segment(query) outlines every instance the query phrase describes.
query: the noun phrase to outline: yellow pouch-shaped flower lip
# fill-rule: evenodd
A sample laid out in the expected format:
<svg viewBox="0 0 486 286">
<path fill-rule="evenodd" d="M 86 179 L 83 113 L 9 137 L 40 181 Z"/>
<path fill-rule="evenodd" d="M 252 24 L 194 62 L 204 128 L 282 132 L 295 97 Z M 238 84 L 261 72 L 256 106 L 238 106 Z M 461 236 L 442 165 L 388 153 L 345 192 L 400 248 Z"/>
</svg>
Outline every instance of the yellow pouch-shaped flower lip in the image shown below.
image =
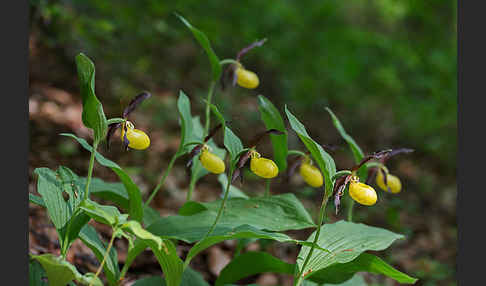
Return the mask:
<svg viewBox="0 0 486 286">
<path fill-rule="evenodd" d="M 266 158 L 258 157 L 253 157 L 251 158 L 250 167 L 251 171 L 260 177 L 269 179 L 277 176 L 279 171 L 278 166 L 271 160 Z"/>
<path fill-rule="evenodd" d="M 143 131 L 138 129 L 132 128 L 127 128 L 126 136 L 129 142 L 128 147 L 133 148 L 131 149 L 142 150 L 147 149 L 150 145 L 150 139 L 148 135 Z M 124 141 L 125 132 L 124 128 L 122 128 L 121 135 L 121 140 Z"/>
<path fill-rule="evenodd" d="M 360 182 L 352 181 L 349 186 L 349 193 L 352 199 L 361 204 L 364 205 L 370 206 L 375 204 L 377 200 L 377 195 L 375 190 L 370 186 Z"/>
<path fill-rule="evenodd" d="M 216 174 L 220 174 L 224 172 L 225 170 L 225 164 L 223 160 L 216 155 L 210 152 L 207 148 L 203 148 L 203 149 L 199 158 L 200 161 L 204 168 L 205 168 L 210 172 Z"/>
<path fill-rule="evenodd" d="M 242 67 L 237 67 L 236 70 L 237 84 L 244 88 L 251 89 L 258 87 L 259 83 L 259 79 L 257 75 L 253 72 L 246 69 Z"/>
<path fill-rule="evenodd" d="M 311 186 L 317 188 L 317 187 L 321 187 L 323 184 L 323 177 L 321 173 L 318 168 L 306 162 L 302 163 L 299 170 L 300 174 L 306 183 Z"/>
<path fill-rule="evenodd" d="M 398 177 L 391 174 L 385 172 L 386 174 L 387 184 L 385 184 L 383 172 L 379 169 L 376 176 L 376 184 L 383 190 L 387 192 L 388 192 L 388 186 L 390 189 L 391 193 L 395 194 L 400 192 L 402 187 L 400 179 Z"/>
</svg>

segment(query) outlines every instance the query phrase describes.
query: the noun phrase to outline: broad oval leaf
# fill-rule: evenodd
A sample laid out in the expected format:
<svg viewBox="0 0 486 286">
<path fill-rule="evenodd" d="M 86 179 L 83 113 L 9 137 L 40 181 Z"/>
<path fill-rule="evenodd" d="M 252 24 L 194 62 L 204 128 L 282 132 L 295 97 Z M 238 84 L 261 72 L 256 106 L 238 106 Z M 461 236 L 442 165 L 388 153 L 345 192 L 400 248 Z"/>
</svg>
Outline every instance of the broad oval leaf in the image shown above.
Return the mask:
<svg viewBox="0 0 486 286">
<path fill-rule="evenodd" d="M 214 231 L 211 236 L 205 238 L 194 245 L 189 252 L 186 258 L 185 265 L 188 265 L 192 258 L 204 250 L 208 248 L 213 245 L 226 240 L 239 239 L 265 239 L 272 240 L 284 243 L 292 243 L 310 246 L 313 244 L 305 241 L 296 240 L 284 234 L 276 232 L 271 232 L 260 230 L 248 225 L 242 225 L 232 229 L 223 226 L 218 230 L 218 234 L 214 236 Z M 327 251 L 326 249 L 318 248 L 322 251 Z"/>
<path fill-rule="evenodd" d="M 321 233 L 316 244 L 332 252 L 322 252 L 324 251 L 313 252 L 312 256 L 309 261 L 304 270 L 299 272 L 307 274 L 305 278 L 307 279 L 313 275 L 318 271 L 337 263 L 346 263 L 355 259 L 363 252 L 369 250 L 381 250 L 385 249 L 398 239 L 404 239 L 403 235 L 394 233 L 390 231 L 380 228 L 368 226 L 364 224 L 341 221 L 331 224 L 324 224 L 321 228 Z M 303 245 L 298 256 L 297 263 L 300 271 L 304 261 L 311 248 Z M 315 230 L 306 241 L 313 241 L 316 233 Z"/>
<path fill-rule="evenodd" d="M 261 117 L 261 118 L 265 125 L 267 130 L 274 129 L 278 130 L 284 133 L 283 135 L 270 134 L 270 138 L 272 143 L 273 149 L 273 156 L 276 163 L 278 167 L 281 172 L 285 171 L 287 167 L 287 154 L 288 150 L 287 141 L 287 132 L 284 121 L 280 114 L 280 113 L 270 100 L 260 94 L 258 97 L 259 109 L 258 107 Z"/>
<path fill-rule="evenodd" d="M 78 176 L 66 167 L 61 166 L 55 171 L 53 171 L 48 168 L 38 168 L 34 170 L 34 173 L 38 175 L 37 191 L 41 196 L 42 201 L 47 209 L 48 214 L 55 227 L 59 230 L 63 228 L 71 218 L 74 211 L 80 203 L 84 193 L 84 189 L 80 189 L 78 185 Z M 63 193 L 68 196 L 67 200 L 64 200 Z"/>
<path fill-rule="evenodd" d="M 140 191 L 137 185 L 132 181 L 130 177 L 119 165 L 112 161 L 106 158 L 102 155 L 96 151 L 95 157 L 99 164 L 112 169 L 118 176 L 125 187 L 126 192 L 127 191 L 129 199 L 129 214 L 131 218 L 138 221 L 142 221 L 143 214 L 142 199 Z M 78 137 L 73 134 L 66 133 L 62 133 L 61 135 L 73 138 L 84 148 L 90 152 L 94 149 L 83 139 Z"/>
<path fill-rule="evenodd" d="M 289 264 L 265 252 L 246 252 L 236 257 L 228 264 L 224 267 L 216 281 L 214 286 L 223 286 L 227 284 L 233 283 L 243 278 L 256 274 L 267 272 L 290 274 L 293 274 L 295 264 Z"/>
<path fill-rule="evenodd" d="M 191 31 L 196 39 L 205 51 L 209 59 L 211 65 L 212 73 L 212 80 L 217 82 L 222 72 L 222 68 L 220 64 L 220 60 L 215 53 L 212 48 L 208 38 L 203 32 L 191 25 L 185 18 L 180 15 L 176 13 L 176 15 Z"/>
<path fill-rule="evenodd" d="M 29 285 L 32 286 L 48 286 L 46 273 L 38 261 L 37 261 L 33 259 L 29 261 Z"/>
<path fill-rule="evenodd" d="M 346 263 L 337 263 L 314 273 L 309 279 L 320 284 L 325 283 L 339 284 L 347 281 L 353 277 L 358 272 L 367 272 L 377 274 L 381 274 L 391 278 L 402 284 L 414 284 L 418 279 L 408 276 L 408 275 L 397 270 L 378 257 L 367 253 L 362 253 L 355 259 Z"/>
<path fill-rule="evenodd" d="M 204 279 L 201 274 L 194 270 L 188 267 L 185 270 L 183 274 L 180 286 L 210 286 Z M 155 276 L 151 277 L 143 278 L 137 281 L 131 286 L 165 286 L 166 284 L 164 280 L 161 276 Z"/>
<path fill-rule="evenodd" d="M 298 136 L 309 151 L 319 167 L 324 176 L 326 193 L 327 197 L 331 195 L 333 191 L 334 185 L 332 178 L 336 172 L 336 168 L 335 163 L 332 157 L 323 149 L 321 145 L 315 142 L 308 134 L 304 126 L 287 108 L 285 105 L 285 111 L 288 119 L 290 123 L 292 129 L 296 132 Z"/>
<path fill-rule="evenodd" d="M 247 199 L 241 198 L 227 199 L 225 211 L 212 234 L 213 235 L 225 235 L 241 225 L 248 225 L 260 230 L 277 231 L 294 230 L 315 227 L 311 217 L 299 200 L 292 194 L 285 194 L 266 197 L 259 197 Z M 181 240 L 191 243 L 199 240 L 205 236 L 213 223 L 222 200 L 200 204 L 208 209 L 189 216 L 170 216 L 162 218 L 147 227 L 148 230 L 157 235 L 167 238 L 172 238 Z"/>
<path fill-rule="evenodd" d="M 105 137 L 108 128 L 106 116 L 105 116 L 102 105 L 95 95 L 95 68 L 93 62 L 86 56 L 82 53 L 79 53 L 75 58 L 80 86 L 83 106 L 82 119 L 83 122 L 86 127 L 93 129 L 95 141 L 98 142 Z"/>
</svg>

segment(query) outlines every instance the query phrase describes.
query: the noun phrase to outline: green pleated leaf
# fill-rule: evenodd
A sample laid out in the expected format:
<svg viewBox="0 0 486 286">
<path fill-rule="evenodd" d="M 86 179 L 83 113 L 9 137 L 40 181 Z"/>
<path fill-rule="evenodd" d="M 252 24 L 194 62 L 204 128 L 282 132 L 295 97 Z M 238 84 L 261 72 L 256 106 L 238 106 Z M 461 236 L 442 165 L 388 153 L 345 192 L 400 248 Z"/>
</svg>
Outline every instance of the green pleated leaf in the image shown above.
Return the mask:
<svg viewBox="0 0 486 286">
<path fill-rule="evenodd" d="M 196 39 L 205 51 L 209 59 L 211 65 L 212 73 L 212 80 L 217 81 L 221 75 L 222 69 L 219 59 L 213 50 L 209 41 L 206 35 L 201 31 L 190 24 L 185 18 L 180 15 L 176 13 L 176 15 L 191 31 Z"/>
<path fill-rule="evenodd" d="M 297 198 L 292 194 L 285 194 L 266 197 L 259 197 L 247 199 L 241 198 L 227 199 L 225 210 L 212 235 L 226 235 L 238 227 L 244 225 L 248 225 L 256 229 L 271 231 L 281 231 L 302 229 L 311 227 L 315 227 L 311 217 Z M 206 234 L 213 223 L 220 205 L 221 200 L 200 204 L 208 209 L 189 216 L 183 216 L 179 215 L 164 217 L 151 224 L 147 229 L 153 233 L 168 238 L 173 238 L 185 241 L 190 243 L 201 239 Z"/>
<path fill-rule="evenodd" d="M 331 180 L 333 175 L 336 173 L 336 168 L 335 163 L 332 157 L 323 149 L 321 145 L 315 142 L 308 134 L 304 126 L 287 108 L 285 105 L 285 111 L 288 119 L 290 123 L 291 127 L 297 134 L 300 139 L 309 151 L 314 159 L 318 165 L 324 177 L 325 183 L 326 195 L 329 196 L 333 193 L 334 182 Z"/>
<path fill-rule="evenodd" d="M 106 182 L 98 178 L 92 178 L 90 185 L 90 194 L 102 199 L 113 202 L 124 209 L 128 211 L 129 209 L 129 196 L 124 184 L 117 182 Z M 86 178 L 80 178 L 80 184 L 84 189 L 86 182 Z"/>
<path fill-rule="evenodd" d="M 261 95 L 258 96 L 259 110 L 262 121 L 263 121 L 267 129 L 275 129 L 285 133 L 281 135 L 270 134 L 270 138 L 272 143 L 273 149 L 273 157 L 278 167 L 280 172 L 286 171 L 287 165 L 287 154 L 288 150 L 287 143 L 287 132 L 284 121 L 279 112 L 272 102 L 265 97 Z"/>
<path fill-rule="evenodd" d="M 119 165 L 112 161 L 106 158 L 102 155 L 96 151 L 95 156 L 98 163 L 106 167 L 110 168 L 117 174 L 124 186 L 129 198 L 129 214 L 131 218 L 138 221 L 142 221 L 143 214 L 142 199 L 140 191 L 137 185 L 133 182 L 129 176 Z M 61 135 L 73 138 L 84 148 L 90 152 L 94 149 L 83 139 L 76 136 L 74 134 L 62 133 Z"/>
<path fill-rule="evenodd" d="M 182 280 L 180 286 L 210 286 L 204 279 L 201 274 L 194 270 L 188 267 L 185 270 L 182 276 Z M 165 286 L 166 284 L 164 280 L 161 276 L 152 276 L 154 277 L 149 277 L 138 280 L 132 286 Z"/>
<path fill-rule="evenodd" d="M 363 277 L 360 275 L 356 274 L 350 279 L 342 283 L 334 284 L 327 284 L 329 283 L 322 284 L 318 283 L 308 280 L 304 280 L 302 284 L 302 286 L 366 286 L 368 285 L 365 281 Z"/>
<path fill-rule="evenodd" d="M 86 225 L 80 230 L 79 237 L 83 243 L 91 249 L 100 263 L 101 263 L 106 252 L 107 245 L 100 239 L 96 231 L 91 225 Z M 115 249 L 111 248 L 108 256 L 103 267 L 103 270 L 110 285 L 118 285 L 118 281 L 120 276 L 117 253 Z"/>
<path fill-rule="evenodd" d="M 106 136 L 107 130 L 107 120 L 105 114 L 104 114 L 102 105 L 95 95 L 95 67 L 92 61 L 82 53 L 80 53 L 75 58 L 80 86 L 80 90 L 82 98 L 83 107 L 82 118 L 84 125 L 94 131 L 94 139 L 98 142 Z"/>
<path fill-rule="evenodd" d="M 145 225 L 149 225 L 153 223 L 155 221 L 160 218 L 160 213 L 156 210 L 149 206 L 144 206 L 144 210 L 143 223 Z"/>
<path fill-rule="evenodd" d="M 47 280 L 47 276 L 44 270 L 37 260 L 30 260 L 29 263 L 29 286 L 48 286 Z"/>
<path fill-rule="evenodd" d="M 312 272 L 305 276 L 308 279 L 317 272 L 336 263 L 346 263 L 352 261 L 365 251 L 370 250 L 383 250 L 390 246 L 395 240 L 404 238 L 404 236 L 381 228 L 373 227 L 361 224 L 343 221 L 339 221 L 332 224 L 324 224 L 321 228 L 321 234 L 317 241 L 317 245 L 331 251 L 330 253 L 321 251 L 313 252 L 312 256 L 302 273 L 307 273 L 311 268 Z M 310 247 L 302 247 L 298 256 L 297 263 L 300 270 L 305 259 L 310 250 Z M 315 230 L 306 241 L 314 241 Z"/>
<path fill-rule="evenodd" d="M 215 283 L 215 286 L 221 286 L 238 281 L 243 278 L 253 275 L 266 272 L 293 274 L 295 265 L 287 263 L 265 252 L 246 252 L 236 257 L 228 264 L 224 267 Z"/>
<path fill-rule="evenodd" d="M 42 266 L 47 276 L 49 286 L 64 286 L 74 280 L 86 285 L 90 283 L 96 286 L 104 286 L 99 278 L 95 278 L 89 273 L 85 275 L 81 275 L 73 265 L 59 257 L 55 256 L 51 254 L 44 254 L 42 255 L 31 255 L 32 258 L 37 260 Z"/>
<path fill-rule="evenodd" d="M 346 263 L 337 263 L 316 272 L 308 279 L 320 284 L 325 283 L 339 284 L 346 282 L 358 272 L 367 272 L 377 274 L 381 274 L 391 278 L 402 284 L 414 284 L 418 279 L 408 276 L 408 275 L 397 270 L 378 257 L 367 253 L 361 253 L 358 257 L 351 261 Z"/>
<path fill-rule="evenodd" d="M 66 241 L 62 244 L 67 244 L 65 247 L 66 251 L 72 243 L 73 242 L 77 239 L 82 228 L 87 225 L 87 224 L 91 218 L 91 217 L 86 214 L 85 212 L 81 211 L 76 214 L 76 215 L 72 217 L 70 223 L 67 225 L 59 232 L 62 237 L 66 237 Z"/>
<path fill-rule="evenodd" d="M 35 195 L 31 193 L 29 193 L 29 200 L 30 202 L 40 206 L 42 207 L 46 207 L 46 206 L 42 198 L 42 197 Z"/>
<path fill-rule="evenodd" d="M 247 225 L 242 225 L 235 228 L 231 228 L 224 226 L 219 227 L 218 231 L 215 235 L 215 230 L 211 236 L 205 238 L 194 245 L 189 252 L 186 258 L 185 264 L 188 265 L 191 259 L 204 250 L 215 244 L 219 243 L 226 240 L 239 239 L 265 239 L 272 240 L 284 243 L 292 243 L 310 246 L 313 244 L 310 242 L 302 241 L 294 239 L 284 234 L 276 232 L 271 232 L 257 229 L 251 226 Z M 328 250 L 321 248 L 317 248 L 322 251 L 326 251 Z"/>
<path fill-rule="evenodd" d="M 60 166 L 55 172 L 47 168 L 38 168 L 34 170 L 34 173 L 38 175 L 37 191 L 42 197 L 34 200 L 40 202 L 41 199 L 47 210 L 49 216 L 54 225 L 58 230 L 62 229 L 71 218 L 76 207 L 80 204 L 84 191 L 78 188 L 78 179 L 77 175 L 67 168 L 62 166 Z M 68 198 L 63 198 L 63 193 Z M 34 195 L 31 196 L 33 199 Z"/>
<path fill-rule="evenodd" d="M 126 222 L 128 215 L 124 214 L 121 214 L 117 208 L 113 206 L 103 205 L 97 203 L 87 198 L 79 207 L 88 215 L 95 220 L 101 223 L 109 225 L 113 227 Z"/>
</svg>

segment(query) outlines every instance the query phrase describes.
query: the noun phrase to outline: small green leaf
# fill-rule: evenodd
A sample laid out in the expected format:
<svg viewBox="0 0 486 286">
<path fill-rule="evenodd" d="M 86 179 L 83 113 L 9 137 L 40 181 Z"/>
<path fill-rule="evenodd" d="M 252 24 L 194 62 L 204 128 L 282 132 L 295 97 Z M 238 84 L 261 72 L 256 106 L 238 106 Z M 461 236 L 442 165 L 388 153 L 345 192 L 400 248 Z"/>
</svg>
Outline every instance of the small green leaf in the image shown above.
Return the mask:
<svg viewBox="0 0 486 286">
<path fill-rule="evenodd" d="M 90 185 L 90 194 L 102 199 L 110 201 L 115 203 L 124 209 L 129 211 L 129 196 L 125 187 L 124 184 L 117 182 L 106 182 L 98 178 L 92 178 Z M 84 190 L 87 179 L 86 178 L 80 178 L 80 184 Z"/>
<path fill-rule="evenodd" d="M 55 256 L 51 254 L 45 254 L 41 255 L 31 255 L 32 258 L 37 260 L 41 264 L 43 269 L 44 269 L 48 279 L 48 286 L 64 286 L 74 280 L 75 280 L 87 285 L 91 282 L 94 283 L 91 285 L 101 286 L 103 285 L 99 278 L 94 279 L 94 277 L 90 275 L 91 273 L 85 275 L 81 275 L 74 266 L 65 260 L 60 257 Z"/>
<path fill-rule="evenodd" d="M 43 199 L 42 198 L 42 197 L 35 195 L 29 192 L 29 200 L 30 202 L 40 206 L 42 207 L 46 207 L 46 206 Z"/>
<path fill-rule="evenodd" d="M 333 193 L 334 183 L 331 179 L 336 172 L 336 168 L 335 163 L 332 157 L 323 149 L 321 145 L 315 142 L 308 134 L 304 126 L 287 108 L 285 105 L 285 111 L 292 128 L 304 144 L 311 154 L 313 159 L 316 161 L 320 169 L 323 174 L 325 182 L 326 195 L 329 196 Z"/>
<path fill-rule="evenodd" d="M 233 167 L 236 157 L 243 148 L 243 145 L 241 141 L 226 125 L 226 121 L 223 116 L 218 109 L 214 104 L 210 104 L 211 110 L 216 116 L 222 125 L 222 127 L 224 134 L 224 144 L 230 155 L 230 162 L 232 162 L 232 167 Z"/>
<path fill-rule="evenodd" d="M 75 57 L 82 98 L 83 106 L 82 118 L 84 125 L 94 131 L 94 139 L 97 143 L 106 136 L 107 130 L 107 120 L 105 114 L 104 114 L 102 105 L 95 95 L 95 68 L 93 62 L 86 56 L 82 52 Z"/>
<path fill-rule="evenodd" d="M 246 252 L 233 259 L 231 262 L 224 267 L 215 283 L 215 286 L 223 286 L 227 284 L 233 283 L 243 278 L 253 275 L 266 272 L 293 274 L 295 265 L 287 263 L 265 252 Z"/>
<path fill-rule="evenodd" d="M 347 133 L 339 120 L 329 107 L 324 108 L 327 110 L 331 117 L 334 125 L 340 134 L 347 143 L 349 146 L 353 154 L 355 161 L 355 163 L 359 163 L 364 157 L 364 153 L 354 139 Z"/>
<path fill-rule="evenodd" d="M 280 113 L 270 100 L 260 94 L 258 97 L 259 106 L 259 110 L 262 120 L 266 126 L 267 130 L 274 129 L 278 130 L 284 133 L 283 135 L 270 134 L 271 143 L 272 141 L 274 159 L 278 167 L 280 172 L 286 171 L 287 166 L 287 154 L 288 150 L 287 141 L 287 132 L 284 121 L 281 116 Z"/>
<path fill-rule="evenodd" d="M 188 152 L 191 148 L 191 146 L 185 146 L 186 143 L 193 141 L 193 126 L 193 120 L 191 114 L 191 106 L 189 98 L 185 94 L 182 90 L 179 93 L 179 97 L 177 101 L 177 106 L 180 118 L 181 132 L 181 138 L 179 148 L 177 152 L 180 156 Z"/>
<path fill-rule="evenodd" d="M 109 225 L 115 227 L 120 224 L 122 224 L 126 222 L 128 215 L 124 214 L 122 215 L 116 207 L 112 206 L 97 204 L 99 203 L 87 199 L 80 205 L 81 209 L 85 211 L 87 215 L 88 215 L 95 220 L 101 223 Z"/>
<path fill-rule="evenodd" d="M 194 270 L 188 267 L 185 270 L 182 276 L 182 280 L 180 286 L 210 286 L 204 279 L 201 274 Z M 157 276 L 143 278 L 137 281 L 131 286 L 164 286 L 166 285 L 163 277 Z"/>
<path fill-rule="evenodd" d="M 86 225 L 80 230 L 79 237 L 83 243 L 91 249 L 100 263 L 101 263 L 106 252 L 107 245 L 101 241 L 96 231 L 91 225 Z M 115 249 L 112 247 L 103 267 L 104 272 L 109 283 L 109 285 L 118 285 L 118 280 L 120 276 L 117 253 Z"/>
<path fill-rule="evenodd" d="M 381 274 L 391 278 L 402 284 L 414 284 L 418 279 L 408 276 L 408 275 L 397 270 L 378 257 L 367 253 L 362 253 L 355 259 L 346 263 L 337 263 L 318 271 L 308 278 L 316 283 L 328 283 L 337 284 L 346 282 L 358 272 L 367 272 L 377 274 Z"/>
<path fill-rule="evenodd" d="M 48 286 L 46 273 L 38 261 L 34 260 L 30 260 L 29 263 L 29 285 L 32 286 Z"/>
<path fill-rule="evenodd" d="M 148 231 L 144 229 L 143 228 L 137 221 L 128 221 L 122 225 L 122 230 L 128 231 L 135 235 L 136 237 L 145 241 L 149 241 L 154 245 L 156 246 L 158 250 L 161 250 L 163 243 L 161 238 L 157 236 L 154 235 Z"/>
<path fill-rule="evenodd" d="M 302 286 L 366 286 L 368 285 L 365 281 L 363 277 L 360 275 L 356 274 L 350 279 L 342 283 L 334 284 L 324 284 L 316 283 L 310 280 L 304 280 L 302 284 Z"/>
<path fill-rule="evenodd" d="M 191 31 L 196 39 L 206 52 L 210 62 L 212 71 L 212 80 L 215 81 L 219 80 L 219 78 L 222 72 L 222 68 L 219 62 L 220 61 L 216 54 L 215 54 L 207 37 L 204 33 L 190 24 L 185 18 L 180 15 L 176 13 L 176 15 Z"/>
<path fill-rule="evenodd" d="M 312 272 L 306 276 L 306 280 L 320 270 L 328 267 L 336 263 L 346 263 L 352 261 L 365 251 L 370 250 L 383 250 L 392 244 L 395 240 L 404 238 L 403 235 L 397 234 L 384 229 L 345 221 L 338 221 L 338 222 L 321 226 L 322 230 L 320 236 L 317 241 L 317 245 L 322 247 L 331 251 L 330 253 L 321 251 L 317 252 L 313 252 L 312 256 L 302 273 L 306 273 L 312 268 Z M 310 250 L 310 247 L 302 247 L 298 256 L 297 263 L 300 270 L 304 261 Z M 314 241 L 315 231 L 309 237 L 306 241 Z"/>
<path fill-rule="evenodd" d="M 95 156 L 97 162 L 104 166 L 112 169 L 118 176 L 125 187 L 126 192 L 127 191 L 129 199 L 129 214 L 132 219 L 139 221 L 141 221 L 143 216 L 142 199 L 140 191 L 138 187 L 131 179 L 128 175 L 119 165 L 112 161 L 106 158 L 102 155 L 96 151 Z M 94 149 L 83 139 L 78 137 L 73 134 L 66 133 L 62 133 L 61 135 L 73 138 L 84 148 L 90 152 Z"/>
</svg>

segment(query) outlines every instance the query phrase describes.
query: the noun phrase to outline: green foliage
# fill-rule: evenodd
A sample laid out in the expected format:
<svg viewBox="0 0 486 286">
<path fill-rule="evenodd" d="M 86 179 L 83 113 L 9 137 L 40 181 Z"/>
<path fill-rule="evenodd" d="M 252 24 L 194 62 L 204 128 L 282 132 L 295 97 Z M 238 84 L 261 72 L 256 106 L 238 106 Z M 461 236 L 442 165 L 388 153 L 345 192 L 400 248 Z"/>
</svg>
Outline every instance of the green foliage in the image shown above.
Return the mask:
<svg viewBox="0 0 486 286">
<path fill-rule="evenodd" d="M 204 50 L 205 50 L 210 61 L 212 72 L 212 80 L 217 81 L 221 75 L 222 69 L 219 59 L 216 54 L 215 54 L 207 37 L 204 33 L 190 24 L 185 18 L 178 14 L 175 14 L 191 31 L 196 39 Z"/>
<path fill-rule="evenodd" d="M 119 165 L 112 161 L 106 158 L 98 152 L 95 152 L 95 157 L 99 164 L 112 169 L 118 176 L 125 187 L 129 197 L 129 214 L 131 218 L 139 221 L 143 218 L 142 200 L 140 191 L 137 185 L 133 182 L 129 176 Z M 61 135 L 73 138 L 84 148 L 92 153 L 93 148 L 83 139 L 75 136 L 76 135 L 63 133 Z"/>
<path fill-rule="evenodd" d="M 336 263 L 344 263 L 352 261 L 365 251 L 370 250 L 381 250 L 385 249 L 397 239 L 402 239 L 403 235 L 396 234 L 381 228 L 371 227 L 367 225 L 341 221 L 331 224 L 326 224 L 322 226 L 322 233 L 318 239 L 317 244 L 322 247 L 329 249 L 332 252 L 313 252 L 311 258 L 302 273 L 308 273 L 309 270 L 313 270 L 305 278 L 311 277 L 320 270 L 328 267 Z M 310 250 L 310 247 L 303 246 L 298 256 L 297 262 L 300 271 L 304 260 Z M 308 241 L 314 241 L 315 231 L 308 239 Z"/>
<path fill-rule="evenodd" d="M 318 165 L 324 177 L 326 192 L 326 196 L 330 196 L 332 194 L 334 183 L 331 179 L 336 172 L 336 168 L 335 163 L 331 156 L 323 149 L 321 145 L 315 142 L 308 134 L 305 127 L 285 106 L 285 110 L 292 129 L 296 132 L 300 139 L 304 144 L 306 148 L 307 148 Z"/>
<path fill-rule="evenodd" d="M 294 285 L 299 286 L 305 278 L 317 283 L 344 283 L 341 285 L 363 285 L 363 278 L 354 274 L 361 271 L 386 275 L 401 283 L 415 283 L 415 279 L 395 269 L 376 256 L 364 252 L 383 250 L 404 236 L 380 228 L 343 221 L 322 225 L 328 199 L 332 195 L 337 174 L 350 174 L 349 169 L 337 172 L 334 160 L 319 143 L 310 137 L 305 126 L 285 107 L 285 112 L 291 127 L 308 150 L 324 176 L 325 184 L 325 194 L 319 210 L 318 226 L 300 201 L 291 193 L 259 197 L 250 197 L 229 182 L 238 161 L 245 152 L 241 139 L 227 126 L 224 117 L 216 105 L 210 103 L 214 87 L 222 72 L 222 65 L 212 48 L 206 35 L 177 14 L 178 18 L 189 28 L 208 56 L 212 67 L 212 76 L 206 106 L 206 128 L 202 127 L 199 117 L 191 115 L 191 102 L 186 94 L 180 90 L 177 105 L 181 128 L 180 145 L 162 179 L 152 193 L 154 195 L 158 191 L 177 158 L 206 143 L 222 159 L 228 151 L 230 166 L 228 172 L 219 175 L 218 180 L 223 186 L 223 200 L 204 202 L 191 201 L 191 194 L 197 181 L 208 173 L 199 161 L 197 155 L 192 157 L 191 177 L 187 201 L 179 210 L 179 214 L 163 217 L 148 205 L 153 196 L 143 205 L 140 191 L 125 171 L 116 163 L 106 158 L 95 150 L 99 142 L 106 135 L 107 121 L 101 104 L 94 94 L 94 63 L 81 53 L 75 57 L 83 101 L 83 123 L 94 131 L 94 142 L 92 147 L 87 141 L 72 134 L 61 134 L 72 138 L 92 154 L 87 178 L 81 178 L 69 169 L 61 166 L 55 172 L 47 168 L 37 168 L 39 197 L 29 193 L 30 201 L 46 208 L 50 218 L 58 232 L 61 245 L 61 258 L 50 254 L 31 256 L 40 263 L 49 280 L 49 285 L 65 285 L 74 280 L 82 284 L 103 285 L 98 275 L 103 268 L 109 285 L 119 285 L 135 258 L 148 246 L 162 268 L 164 279 L 151 277 L 137 281 L 134 285 L 208 285 L 199 274 L 188 267 L 194 257 L 211 246 L 226 240 L 263 240 L 302 245 L 296 264 L 286 263 L 264 252 L 250 252 L 239 255 L 225 267 L 215 285 L 225 285 L 247 276 L 268 271 L 294 275 Z M 281 171 L 287 169 L 288 139 L 284 121 L 274 104 L 264 97 L 259 95 L 258 100 L 261 118 L 267 129 L 278 129 L 284 135 L 271 135 L 274 157 Z M 82 275 L 64 257 L 71 243 L 78 238 L 89 247 L 101 262 L 96 274 L 90 273 Z M 210 108 L 222 126 L 224 149 L 218 148 L 214 140 L 205 140 L 210 123 Z M 94 158 L 100 164 L 113 170 L 122 183 L 108 183 L 92 177 Z M 348 135 L 335 115 L 328 109 L 338 131 L 349 145 L 357 162 L 364 154 L 354 140 Z M 115 237 L 128 239 L 129 247 L 123 270 L 119 270 L 116 249 L 112 248 Z M 95 229 L 87 224 L 91 218 L 100 223 L 108 225 L 114 230 L 107 246 L 100 239 Z M 306 241 L 297 240 L 281 232 L 301 229 L 318 227 Z M 178 256 L 175 244 L 178 240 L 193 244 L 184 261 Z M 115 203 L 129 212 L 124 213 L 114 206 L 99 203 L 91 199 L 90 194 Z M 31 262 L 30 280 L 36 279 L 44 275 L 39 266 Z M 121 119 L 115 118 L 109 122 L 119 123 Z M 111 30 L 106 23 L 100 27 Z M 141 225 L 142 220 L 147 227 Z"/>
<path fill-rule="evenodd" d="M 81 91 L 83 106 L 82 120 L 86 127 L 93 129 L 95 142 L 98 142 L 104 138 L 107 132 L 107 122 L 105 114 L 104 114 L 102 105 L 95 95 L 95 68 L 93 62 L 88 57 L 81 53 L 76 56 L 76 62 Z"/>
<path fill-rule="evenodd" d="M 285 171 L 287 167 L 287 154 L 288 150 L 287 143 L 287 131 L 283 120 L 278 109 L 274 106 L 272 102 L 265 97 L 259 94 L 258 98 L 259 110 L 262 119 L 268 131 L 270 129 L 275 129 L 280 131 L 284 133 L 283 135 L 270 134 L 270 138 L 272 143 L 274 155 L 274 159 L 278 167 L 281 172 Z"/>
</svg>

